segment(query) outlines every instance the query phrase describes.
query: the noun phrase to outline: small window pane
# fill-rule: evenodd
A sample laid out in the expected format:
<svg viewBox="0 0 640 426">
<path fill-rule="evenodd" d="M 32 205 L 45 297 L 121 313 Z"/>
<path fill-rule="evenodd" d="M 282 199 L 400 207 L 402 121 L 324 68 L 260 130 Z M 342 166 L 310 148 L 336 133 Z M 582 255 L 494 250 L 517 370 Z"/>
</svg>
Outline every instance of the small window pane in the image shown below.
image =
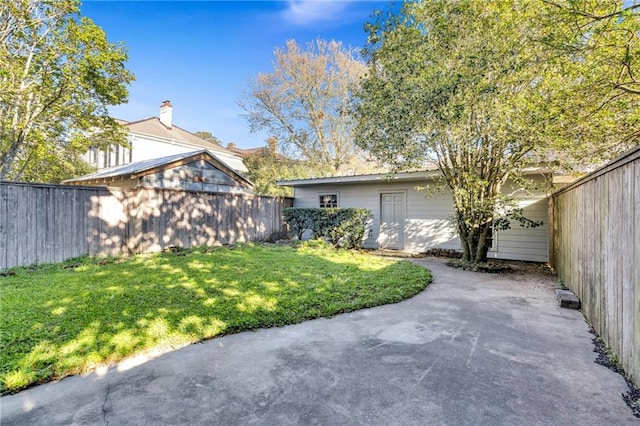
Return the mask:
<svg viewBox="0 0 640 426">
<path fill-rule="evenodd" d="M 320 196 L 320 208 L 336 208 L 338 205 L 338 199 L 337 194 L 323 194 L 321 195 Z"/>
<path fill-rule="evenodd" d="M 493 247 L 494 239 L 494 225 L 492 221 L 486 237 L 486 244 L 489 249 L 495 248 Z"/>
</svg>

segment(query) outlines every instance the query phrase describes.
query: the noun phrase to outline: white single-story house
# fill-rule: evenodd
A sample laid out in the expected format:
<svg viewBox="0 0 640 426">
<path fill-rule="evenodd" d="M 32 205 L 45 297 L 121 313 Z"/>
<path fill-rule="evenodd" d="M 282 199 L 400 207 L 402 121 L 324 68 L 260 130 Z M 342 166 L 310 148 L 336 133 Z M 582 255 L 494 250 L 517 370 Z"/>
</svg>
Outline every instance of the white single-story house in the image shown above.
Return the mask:
<svg viewBox="0 0 640 426">
<path fill-rule="evenodd" d="M 253 184 L 239 173 L 215 156 L 208 150 L 200 150 L 136 162 L 100 170 L 94 173 L 64 181 L 65 184 L 98 186 L 102 185 L 114 188 L 156 188 L 225 193 L 253 193 Z"/>
<path fill-rule="evenodd" d="M 434 183 L 440 172 L 436 170 L 394 174 L 378 174 L 331 177 L 279 181 L 278 185 L 294 187 L 294 207 L 308 208 L 329 207 L 357 207 L 370 209 L 373 213 L 373 221 L 363 247 L 399 250 L 416 253 L 421 253 L 433 249 L 446 249 L 461 250 L 461 244 L 452 221 L 453 207 L 449 189 L 426 191 L 417 189 Z M 534 228 L 524 228 L 514 222 L 509 230 L 494 230 L 489 253 L 489 258 L 544 262 L 549 260 L 548 213 L 548 198 L 552 189 L 551 175 L 548 170 L 532 168 L 524 171 L 525 175 L 536 183 L 538 188 L 535 192 L 529 193 L 509 183 L 505 184 L 504 192 L 516 198 L 526 217 L 538 221 L 543 221 L 544 225 Z"/>
<path fill-rule="evenodd" d="M 195 134 L 176 126 L 173 122 L 173 107 L 167 99 L 160 107 L 159 117 L 151 117 L 135 121 L 116 120 L 128 130 L 127 138 L 129 143 L 127 147 L 115 145 L 102 149 L 95 147 L 90 148 L 84 156 L 85 161 L 99 170 L 107 168 L 161 158 L 173 155 L 205 150 L 232 169 L 239 173 L 246 173 L 247 169 L 239 155 L 221 146 L 200 137 Z"/>
</svg>

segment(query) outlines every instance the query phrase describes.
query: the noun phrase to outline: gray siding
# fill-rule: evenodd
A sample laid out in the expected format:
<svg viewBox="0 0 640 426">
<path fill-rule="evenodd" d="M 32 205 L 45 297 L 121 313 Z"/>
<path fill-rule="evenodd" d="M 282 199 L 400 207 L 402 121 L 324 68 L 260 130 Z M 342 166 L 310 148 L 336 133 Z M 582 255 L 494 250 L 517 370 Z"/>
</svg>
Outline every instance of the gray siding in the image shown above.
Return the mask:
<svg viewBox="0 0 640 426">
<path fill-rule="evenodd" d="M 444 190 L 431 194 L 416 189 L 419 185 L 424 187 L 426 182 L 392 182 L 384 183 L 367 183 L 327 184 L 295 187 L 294 207 L 319 207 L 319 194 L 337 193 L 339 207 L 359 207 L 371 209 L 374 216 L 368 236 L 364 243 L 364 247 L 377 249 L 380 224 L 380 194 L 386 192 L 404 192 L 406 201 L 405 240 L 404 250 L 411 252 L 423 252 L 432 248 L 461 250 L 460 242 L 450 218 L 453 213 L 450 191 Z M 526 216 L 532 219 L 544 221 L 544 225 L 534 229 L 525 229 L 516 223 L 512 224 L 512 229 L 497 232 L 495 243 L 495 250 L 490 252 L 488 256 L 493 258 L 544 262 L 548 261 L 548 241 L 546 192 L 539 191 L 529 198 L 524 199 L 524 194 L 516 194 L 520 199 Z"/>
<path fill-rule="evenodd" d="M 187 164 L 163 170 L 153 174 L 147 175 L 142 178 L 142 185 L 145 187 L 150 187 L 172 189 L 182 189 L 192 191 L 219 192 L 230 193 L 250 193 L 251 189 L 241 184 L 225 173 L 203 160 L 199 160 Z"/>
<path fill-rule="evenodd" d="M 525 217 L 538 221 L 542 221 L 543 225 L 536 228 L 524 228 L 517 222 L 511 222 L 511 229 L 498 231 L 494 251 L 489 252 L 489 257 L 501 259 L 520 260 L 542 262 L 547 262 L 549 257 L 548 203 L 547 191 L 539 190 L 529 194 L 510 185 L 506 185 L 504 192 L 512 195 L 519 200 L 519 205 L 523 210 Z M 544 178 L 535 179 L 539 186 L 544 187 Z"/>
</svg>

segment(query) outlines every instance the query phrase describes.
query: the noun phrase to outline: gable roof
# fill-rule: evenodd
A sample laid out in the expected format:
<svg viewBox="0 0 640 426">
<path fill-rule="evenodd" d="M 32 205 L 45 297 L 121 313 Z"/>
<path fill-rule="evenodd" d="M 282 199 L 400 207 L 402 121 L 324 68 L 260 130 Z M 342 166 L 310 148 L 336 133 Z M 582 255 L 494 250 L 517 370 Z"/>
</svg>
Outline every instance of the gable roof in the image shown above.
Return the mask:
<svg viewBox="0 0 640 426">
<path fill-rule="evenodd" d="M 196 161 L 203 160 L 215 167 L 221 170 L 237 181 L 246 186 L 253 187 L 252 183 L 236 171 L 221 161 L 207 150 L 200 150 L 158 158 L 146 160 L 119 166 L 103 169 L 91 174 L 63 181 L 63 183 L 71 184 L 90 183 L 99 183 L 110 181 L 125 179 L 136 179 L 140 177 L 154 173 L 158 171 L 175 167 Z"/>
<path fill-rule="evenodd" d="M 206 140 L 186 130 L 174 125 L 168 127 L 163 124 L 158 117 L 152 117 L 130 122 L 124 120 L 116 119 L 118 123 L 128 128 L 131 133 L 140 135 L 184 144 L 194 148 L 194 150 L 203 149 L 208 150 L 221 161 L 234 170 L 241 172 L 248 171 L 241 158 L 240 158 L 228 149 Z"/>
</svg>

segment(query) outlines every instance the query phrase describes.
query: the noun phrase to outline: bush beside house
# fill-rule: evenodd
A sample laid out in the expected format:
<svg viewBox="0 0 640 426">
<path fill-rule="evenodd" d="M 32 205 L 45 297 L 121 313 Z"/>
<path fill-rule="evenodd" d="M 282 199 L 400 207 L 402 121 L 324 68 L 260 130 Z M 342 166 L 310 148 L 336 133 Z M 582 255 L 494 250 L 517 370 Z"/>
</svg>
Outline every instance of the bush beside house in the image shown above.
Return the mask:
<svg viewBox="0 0 640 426">
<path fill-rule="evenodd" d="M 288 208 L 284 210 L 284 218 L 294 236 L 301 240 L 306 232 L 311 232 L 311 239 L 325 239 L 335 246 L 350 249 L 357 249 L 361 248 L 369 221 L 374 217 L 370 209 L 358 208 Z"/>
</svg>

